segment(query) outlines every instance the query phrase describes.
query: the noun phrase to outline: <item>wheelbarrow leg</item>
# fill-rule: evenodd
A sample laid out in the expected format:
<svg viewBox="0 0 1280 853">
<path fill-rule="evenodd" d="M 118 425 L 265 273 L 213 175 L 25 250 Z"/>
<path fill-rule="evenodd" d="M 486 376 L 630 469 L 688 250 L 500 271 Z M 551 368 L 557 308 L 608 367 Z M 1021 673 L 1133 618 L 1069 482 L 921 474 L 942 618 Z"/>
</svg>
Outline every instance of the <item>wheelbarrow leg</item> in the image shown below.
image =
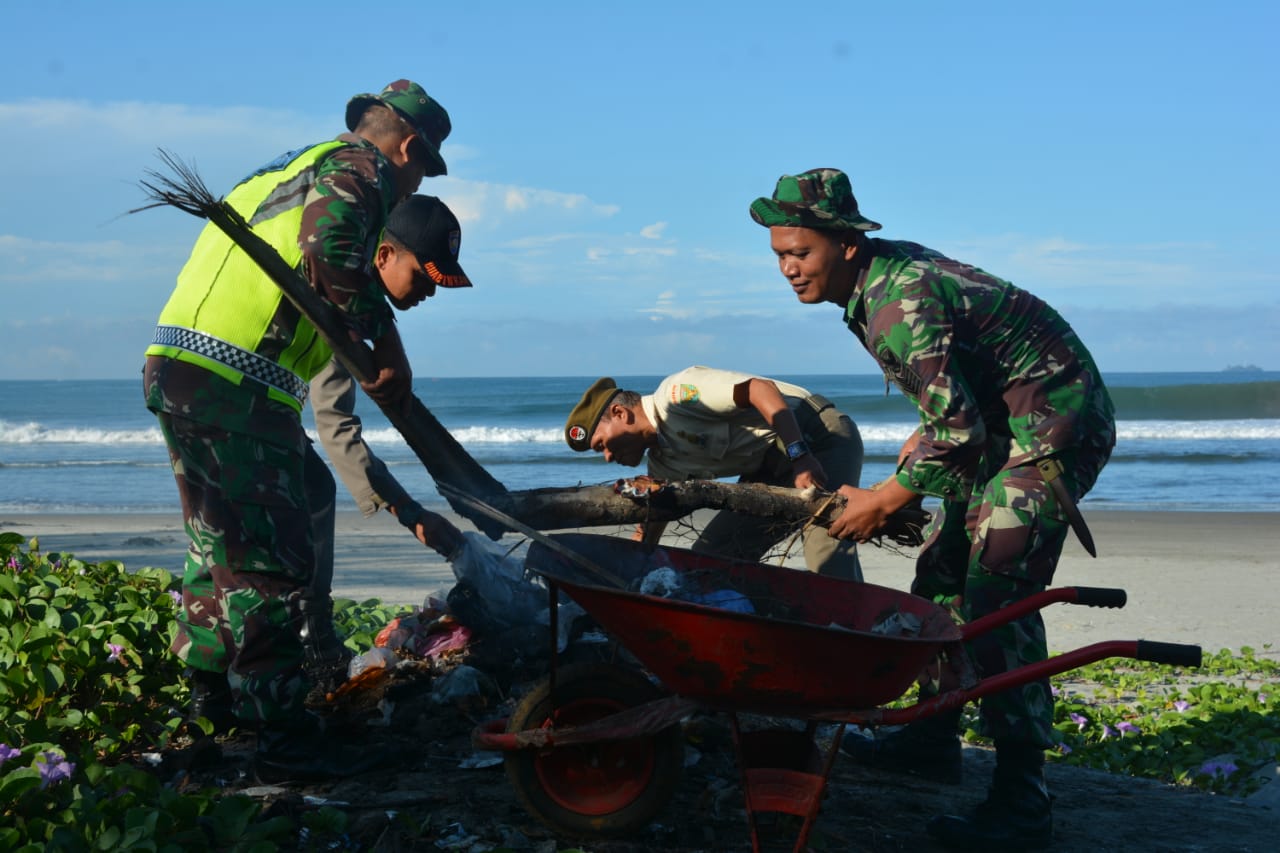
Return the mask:
<svg viewBox="0 0 1280 853">
<path fill-rule="evenodd" d="M 779 728 L 742 732 L 737 713 L 730 713 L 731 726 L 740 769 L 753 853 L 760 853 L 760 843 L 756 812 L 774 812 L 794 815 L 804 818 L 792 853 L 803 851 L 818 813 L 826 786 L 846 725 L 841 722 L 831 744 L 823 755 L 819 752 L 815 739 L 818 724 L 810 720 L 803 731 Z"/>
</svg>

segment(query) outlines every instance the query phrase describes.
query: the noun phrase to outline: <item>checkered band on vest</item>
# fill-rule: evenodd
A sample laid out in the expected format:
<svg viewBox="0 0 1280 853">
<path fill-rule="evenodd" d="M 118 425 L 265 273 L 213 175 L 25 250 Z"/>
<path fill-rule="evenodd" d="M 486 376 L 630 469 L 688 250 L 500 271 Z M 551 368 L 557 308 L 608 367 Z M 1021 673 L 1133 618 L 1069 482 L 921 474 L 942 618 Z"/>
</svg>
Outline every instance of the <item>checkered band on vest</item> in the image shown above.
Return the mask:
<svg viewBox="0 0 1280 853">
<path fill-rule="evenodd" d="M 179 348 L 220 363 L 295 398 L 300 405 L 305 402 L 309 392 L 309 385 L 302 378 L 275 362 L 215 337 L 196 330 L 176 326 L 158 325 L 155 332 L 154 343 Z"/>
</svg>

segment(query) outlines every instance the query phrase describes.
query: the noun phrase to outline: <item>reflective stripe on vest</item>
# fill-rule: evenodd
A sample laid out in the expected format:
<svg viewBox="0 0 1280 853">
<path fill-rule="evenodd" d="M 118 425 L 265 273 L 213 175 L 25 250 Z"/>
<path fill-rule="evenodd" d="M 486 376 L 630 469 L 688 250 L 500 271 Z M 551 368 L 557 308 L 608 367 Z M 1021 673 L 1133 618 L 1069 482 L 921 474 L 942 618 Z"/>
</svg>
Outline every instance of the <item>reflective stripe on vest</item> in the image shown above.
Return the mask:
<svg viewBox="0 0 1280 853">
<path fill-rule="evenodd" d="M 197 364 L 238 385 L 247 374 L 263 382 L 261 372 L 249 374 L 244 365 L 258 363 L 231 353 L 256 354 L 280 304 L 284 293 L 221 229 L 211 223 L 205 226 L 177 280 L 177 285 L 161 313 L 155 341 L 147 348 L 147 355 L 161 355 Z M 335 140 L 285 154 L 238 184 L 225 198 L 252 225 L 255 233 L 269 243 L 291 267 L 297 268 L 303 255 L 298 240 L 305 197 L 315 182 L 316 165 L 333 150 L 350 144 Z M 333 352 L 306 318 L 300 316 L 293 337 L 278 359 L 278 368 L 304 384 L 330 360 Z M 300 411 L 305 394 L 292 393 L 293 381 L 267 381 L 268 395 Z M 180 345 L 181 341 L 217 341 L 229 348 L 199 345 L 192 347 Z M 185 329 L 193 335 L 179 335 Z"/>
</svg>

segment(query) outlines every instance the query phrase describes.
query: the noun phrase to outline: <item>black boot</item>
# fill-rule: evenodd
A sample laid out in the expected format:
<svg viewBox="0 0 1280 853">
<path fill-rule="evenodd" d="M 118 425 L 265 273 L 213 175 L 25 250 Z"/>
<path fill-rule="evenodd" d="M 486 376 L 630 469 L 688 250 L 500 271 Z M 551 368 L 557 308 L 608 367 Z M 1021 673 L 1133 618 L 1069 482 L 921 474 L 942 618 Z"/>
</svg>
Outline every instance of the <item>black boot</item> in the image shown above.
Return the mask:
<svg viewBox="0 0 1280 853">
<path fill-rule="evenodd" d="M 959 784 L 962 778 L 962 752 L 958 731 L 961 709 L 956 709 L 919 720 L 883 737 L 874 738 L 848 734 L 842 739 L 840 749 L 860 764 L 892 772 L 909 773 L 942 783 Z"/>
<path fill-rule="evenodd" d="M 300 603 L 303 619 L 300 634 L 305 651 L 304 668 L 309 680 L 323 692 L 331 692 L 346 680 L 348 667 L 353 654 L 345 645 L 334 629 L 332 615 L 332 600 L 327 597 L 321 598 L 303 598 Z"/>
<path fill-rule="evenodd" d="M 254 769 L 258 781 L 264 785 L 289 781 L 300 782 L 322 781 L 344 778 L 372 770 L 380 765 L 387 767 L 392 763 L 384 752 L 339 741 L 326 734 L 322 720 L 310 711 L 286 722 L 263 724 L 259 727 Z"/>
<path fill-rule="evenodd" d="M 225 734 L 239 724 L 233 712 L 233 696 L 225 673 L 189 668 L 184 671 L 184 676 L 190 681 L 191 695 L 186 720 L 188 730 L 193 734 L 206 734 L 197 721 L 203 717 L 213 728 L 207 734 L 214 735 Z"/>
<path fill-rule="evenodd" d="M 943 816 L 933 819 L 927 827 L 929 833 L 947 847 L 966 850 L 1035 850 L 1047 848 L 1052 840 L 1051 800 L 1043 774 L 1044 750 L 1032 744 L 1000 740 L 996 742 L 997 764 L 987 799 L 965 816 Z"/>
</svg>

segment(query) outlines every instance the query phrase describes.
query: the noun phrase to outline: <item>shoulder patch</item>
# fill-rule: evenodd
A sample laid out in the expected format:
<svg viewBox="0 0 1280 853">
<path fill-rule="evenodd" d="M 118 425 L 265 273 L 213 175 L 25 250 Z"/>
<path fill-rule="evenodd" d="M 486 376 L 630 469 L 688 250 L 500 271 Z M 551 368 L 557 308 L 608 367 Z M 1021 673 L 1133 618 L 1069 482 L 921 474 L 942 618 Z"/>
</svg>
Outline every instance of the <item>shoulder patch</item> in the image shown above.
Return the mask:
<svg viewBox="0 0 1280 853">
<path fill-rule="evenodd" d="M 671 391 L 671 401 L 674 403 L 686 403 L 697 402 L 700 398 L 700 393 L 696 385 L 688 384 L 677 384 L 672 386 Z"/>
<path fill-rule="evenodd" d="M 884 373 L 896 383 L 900 389 L 914 399 L 918 399 L 923 387 L 923 380 L 911 367 L 904 363 L 890 347 L 886 338 L 882 333 L 876 340 L 874 349 L 876 358 L 882 367 Z"/>
</svg>

